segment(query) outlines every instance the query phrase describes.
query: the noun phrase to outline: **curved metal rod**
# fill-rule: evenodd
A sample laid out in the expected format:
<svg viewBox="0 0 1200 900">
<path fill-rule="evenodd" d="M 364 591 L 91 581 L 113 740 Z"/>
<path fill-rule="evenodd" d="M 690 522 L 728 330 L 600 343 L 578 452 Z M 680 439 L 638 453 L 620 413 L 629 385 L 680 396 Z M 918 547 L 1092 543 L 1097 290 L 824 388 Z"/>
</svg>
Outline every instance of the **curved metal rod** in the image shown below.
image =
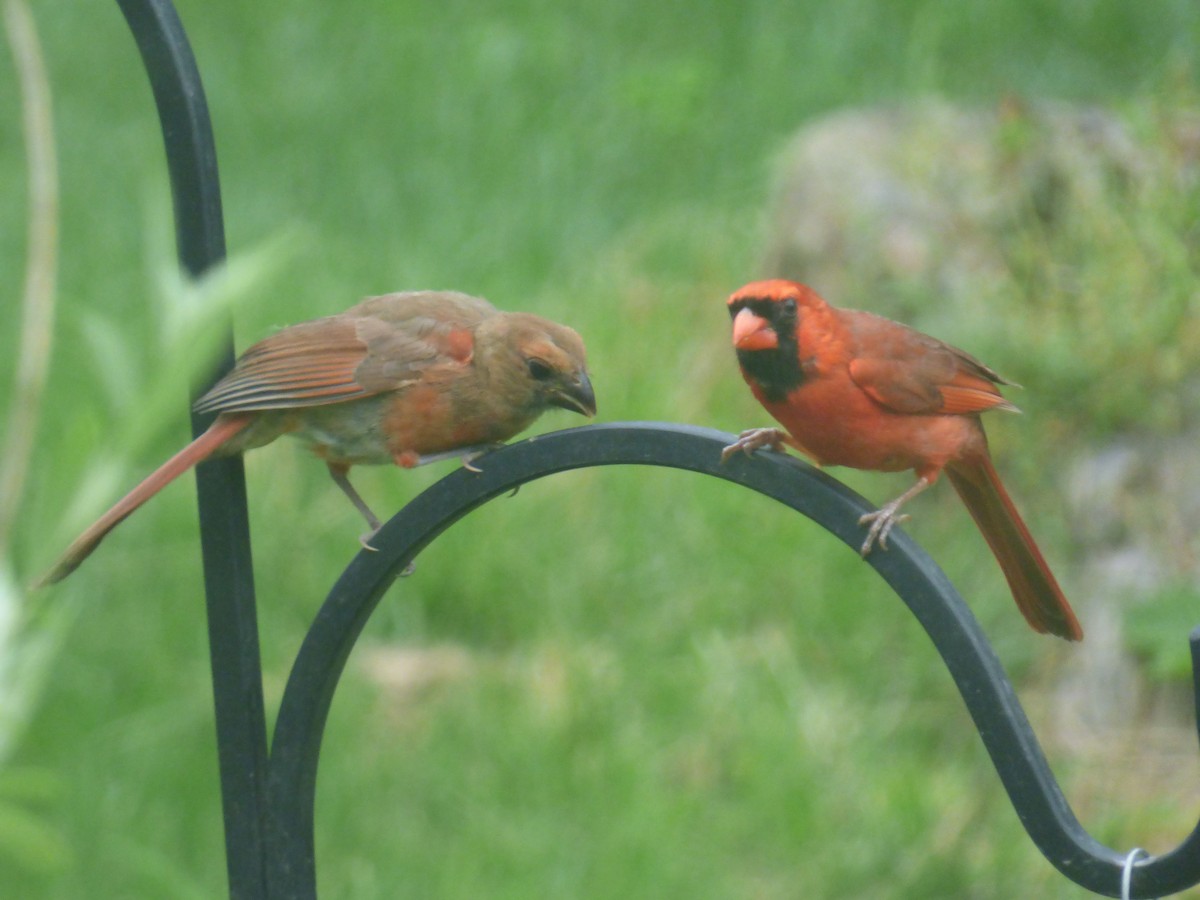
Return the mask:
<svg viewBox="0 0 1200 900">
<path fill-rule="evenodd" d="M 204 463 L 196 471 L 201 536 L 230 893 L 235 898 L 264 897 L 263 792 L 266 768 L 266 730 L 243 465 L 240 456 Z M 179 260 L 189 274 L 197 277 L 226 258 L 220 190 L 211 122 L 198 69 L 182 25 L 170 0 L 118 0 L 143 60 L 152 87 L 161 124 L 172 191 Z M 233 346 L 231 334 L 224 347 L 224 358 L 212 380 L 232 366 Z M 192 415 L 193 436 L 207 428 L 213 417 Z"/>
<path fill-rule="evenodd" d="M 275 730 L 268 783 L 268 879 L 273 897 L 315 897 L 313 807 L 318 758 L 325 723 L 336 685 L 353 645 L 383 593 L 416 555 L 452 524 L 486 502 L 526 482 L 566 470 L 602 465 L 637 464 L 672 467 L 717 476 L 773 498 L 816 521 L 853 548 L 862 541 L 857 519 L 872 507 L 845 486 L 799 460 L 768 452 L 719 464 L 720 451 L 732 437 L 714 430 L 659 423 L 627 423 L 590 426 L 552 433 L 499 449 L 478 461 L 479 473 L 460 468 L 424 491 L 393 517 L 373 539 L 378 552 L 358 554 L 334 586 L 303 643 L 287 684 Z M 965 603 L 930 557 L 906 535 L 897 533 L 888 552 L 871 554 L 869 561 L 921 622 L 950 670 L 1021 821 L 1038 848 L 1068 878 L 1091 891 L 1119 897 L 1125 855 L 1099 844 L 1080 825 L 1056 782 L 1004 670 Z M 1149 897 L 1179 891 L 1200 881 L 1200 826 L 1174 851 L 1135 865 L 1132 897 Z M 1195 659 L 1200 673 L 1200 641 L 1194 641 Z"/>
</svg>

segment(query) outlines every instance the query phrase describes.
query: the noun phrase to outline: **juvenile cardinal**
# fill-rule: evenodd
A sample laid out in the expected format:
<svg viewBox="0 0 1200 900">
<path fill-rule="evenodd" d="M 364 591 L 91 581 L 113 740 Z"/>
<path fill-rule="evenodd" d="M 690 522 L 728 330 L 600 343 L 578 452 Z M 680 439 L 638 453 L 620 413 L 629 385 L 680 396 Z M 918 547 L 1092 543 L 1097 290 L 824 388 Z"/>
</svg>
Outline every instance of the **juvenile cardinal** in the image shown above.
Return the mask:
<svg viewBox="0 0 1200 900">
<path fill-rule="evenodd" d="M 909 516 L 899 514 L 902 505 L 930 486 L 945 471 L 998 560 L 1022 614 L 1034 630 L 1074 641 L 1083 639 L 1081 626 L 1002 484 L 990 458 L 979 413 L 992 409 L 1016 411 L 996 386 L 1011 383 L 963 351 L 897 323 L 867 312 L 834 308 L 807 286 L 782 279 L 748 283 L 728 299 L 733 342 L 742 374 L 757 399 L 787 431 L 771 428 L 749 429 L 723 451 L 723 461 L 738 451 L 749 453 L 764 446 L 778 451 L 786 443 L 822 465 L 843 465 L 866 470 L 915 472 L 918 481 L 900 496 L 859 521 L 870 526 L 860 552 L 866 557 L 876 543 L 885 550 L 890 529 Z"/>
<path fill-rule="evenodd" d="M 218 414 L 212 426 L 143 481 L 76 539 L 38 585 L 51 584 L 67 576 L 90 554 L 109 531 L 175 478 L 209 457 L 229 455 L 260 447 L 287 433 L 304 441 L 326 464 L 334 480 L 375 531 L 381 523 L 346 478 L 351 465 L 392 463 L 407 468 L 456 454 L 469 459 L 524 430 L 547 409 L 557 406 L 592 417 L 597 406 L 580 337 L 570 328 L 527 313 L 500 312 L 483 299 L 459 293 L 428 291 L 390 294 L 367 299 L 341 314 L 289 326 L 249 348 L 225 377 L 195 403 L 197 412 Z"/>
</svg>

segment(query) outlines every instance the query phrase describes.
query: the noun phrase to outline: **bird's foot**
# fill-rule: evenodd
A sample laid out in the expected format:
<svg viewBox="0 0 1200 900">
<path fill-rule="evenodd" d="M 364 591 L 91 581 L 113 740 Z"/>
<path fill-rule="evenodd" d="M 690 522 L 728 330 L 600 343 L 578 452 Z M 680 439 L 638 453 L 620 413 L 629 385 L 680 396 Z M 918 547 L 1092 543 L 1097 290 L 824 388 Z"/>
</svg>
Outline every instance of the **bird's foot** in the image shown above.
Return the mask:
<svg viewBox="0 0 1200 900">
<path fill-rule="evenodd" d="M 422 455 L 410 450 L 394 454 L 393 459 L 398 466 L 404 468 L 415 468 L 448 459 L 461 458 L 465 467 L 472 471 L 481 471 L 478 467 L 471 465 L 473 461 L 502 446 L 502 443 L 495 442 L 464 447 Z"/>
<path fill-rule="evenodd" d="M 462 454 L 463 466 L 470 471 L 478 473 L 483 470 L 473 464 L 478 459 L 504 445 L 498 442 L 491 443 L 469 448 Z"/>
<path fill-rule="evenodd" d="M 380 525 L 373 530 L 360 536 L 359 543 L 364 550 L 371 552 L 378 552 L 378 548 L 374 546 L 370 543 L 379 530 Z M 407 566 L 401 571 L 398 577 L 407 577 L 413 574 L 415 570 L 415 562 L 409 562 Z"/>
<path fill-rule="evenodd" d="M 860 549 L 860 554 L 863 558 L 867 557 L 876 544 L 885 552 L 888 548 L 887 543 L 889 535 L 895 526 L 911 518 L 909 514 L 899 514 L 900 502 L 891 502 L 875 512 L 865 514 L 858 519 L 858 525 L 870 525 L 867 536 Z"/>
<path fill-rule="evenodd" d="M 860 550 L 860 555 L 865 558 L 876 544 L 885 551 L 888 549 L 887 544 L 888 537 L 895 526 L 911 518 L 907 513 L 902 515 L 898 512 L 903 505 L 932 484 L 935 476 L 922 475 L 911 487 L 898 497 L 883 506 L 876 512 L 865 514 L 858 520 L 860 525 L 870 525 L 867 536 Z"/>
<path fill-rule="evenodd" d="M 741 432 L 737 441 L 723 448 L 721 455 L 721 462 L 725 464 L 731 456 L 740 451 L 748 455 L 764 447 L 776 452 L 783 452 L 786 440 L 786 434 L 779 429 L 771 427 L 750 429 Z"/>
</svg>

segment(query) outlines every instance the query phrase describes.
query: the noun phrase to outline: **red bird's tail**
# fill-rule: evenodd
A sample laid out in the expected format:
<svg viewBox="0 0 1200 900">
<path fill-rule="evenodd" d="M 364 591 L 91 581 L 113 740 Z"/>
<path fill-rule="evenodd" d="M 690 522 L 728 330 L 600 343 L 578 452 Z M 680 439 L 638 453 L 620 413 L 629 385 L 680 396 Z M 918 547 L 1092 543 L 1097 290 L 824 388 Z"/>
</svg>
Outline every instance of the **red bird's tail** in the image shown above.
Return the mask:
<svg viewBox="0 0 1200 900">
<path fill-rule="evenodd" d="M 248 426 L 254 418 L 249 415 L 222 415 L 203 433 L 167 461 L 119 501 L 77 538 L 64 552 L 52 568 L 35 583 L 34 587 L 38 588 L 60 581 L 72 572 L 87 558 L 110 531 L 168 484 L 197 464 L 207 459 L 230 439 Z"/>
<path fill-rule="evenodd" d="M 992 550 L 1008 582 L 1018 608 L 1035 631 L 1054 635 L 1072 641 L 1082 640 L 1083 632 L 1068 602 L 1003 485 L 990 459 L 985 454 L 978 461 L 953 463 L 945 471 Z"/>
</svg>

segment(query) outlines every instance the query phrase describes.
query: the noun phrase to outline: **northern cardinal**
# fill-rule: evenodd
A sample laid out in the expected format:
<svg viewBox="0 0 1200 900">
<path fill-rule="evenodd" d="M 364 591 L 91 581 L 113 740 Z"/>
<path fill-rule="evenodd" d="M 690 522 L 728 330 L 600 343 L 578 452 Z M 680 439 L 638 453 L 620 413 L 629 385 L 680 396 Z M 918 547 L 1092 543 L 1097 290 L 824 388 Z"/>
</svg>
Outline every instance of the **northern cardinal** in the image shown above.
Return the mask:
<svg viewBox="0 0 1200 900">
<path fill-rule="evenodd" d="M 860 552 L 865 557 L 876 544 L 885 550 L 890 529 L 909 516 L 899 514 L 902 505 L 930 486 L 945 471 L 999 562 L 1020 610 L 1033 629 L 1077 642 L 1083 635 L 1080 625 L 997 474 L 989 454 L 979 414 L 990 409 L 1017 411 L 1001 394 L 996 385 L 1011 384 L 967 353 L 888 319 L 865 312 L 834 308 L 807 286 L 783 279 L 748 283 L 728 299 L 733 342 L 744 379 L 759 402 L 787 431 L 769 428 L 747 430 L 722 452 L 723 461 L 736 452 L 790 445 L 821 465 L 843 465 L 866 470 L 915 472 L 918 482 L 895 499 L 859 521 L 870 526 Z"/>
<path fill-rule="evenodd" d="M 218 413 L 213 425 L 130 492 L 76 539 L 38 584 L 52 584 L 67 576 L 89 555 L 108 532 L 171 481 L 212 455 L 229 455 L 260 447 L 287 433 L 299 438 L 324 460 L 331 475 L 375 532 L 381 524 L 346 478 L 351 465 L 392 463 L 408 468 L 452 455 L 471 457 L 519 433 L 552 406 L 592 416 L 597 406 L 580 337 L 570 328 L 527 313 L 500 312 L 483 299 L 459 293 L 427 291 L 370 297 L 342 314 L 289 326 L 247 349 L 231 371 L 194 404 L 199 413 Z"/>
</svg>

